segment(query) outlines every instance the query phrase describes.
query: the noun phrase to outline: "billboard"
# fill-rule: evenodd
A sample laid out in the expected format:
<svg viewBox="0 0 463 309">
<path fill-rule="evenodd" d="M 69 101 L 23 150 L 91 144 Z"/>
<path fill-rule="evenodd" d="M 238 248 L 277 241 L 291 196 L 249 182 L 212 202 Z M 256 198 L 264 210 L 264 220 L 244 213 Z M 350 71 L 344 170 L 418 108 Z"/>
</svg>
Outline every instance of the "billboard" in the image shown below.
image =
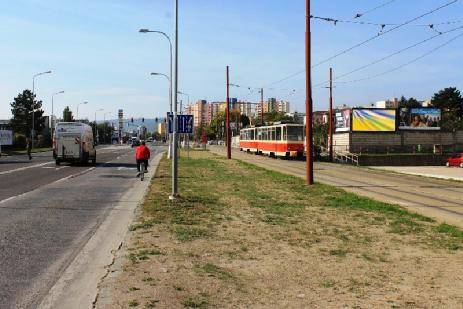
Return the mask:
<svg viewBox="0 0 463 309">
<path fill-rule="evenodd" d="M 335 132 L 348 132 L 350 131 L 351 123 L 351 110 L 349 109 L 345 109 L 343 110 L 336 110 L 335 113 Z"/>
<path fill-rule="evenodd" d="M 401 108 L 399 118 L 399 129 L 404 130 L 441 130 L 441 110 L 437 108 Z"/>
<path fill-rule="evenodd" d="M 352 131 L 363 132 L 396 132 L 396 109 L 353 109 L 352 114 Z"/>
</svg>

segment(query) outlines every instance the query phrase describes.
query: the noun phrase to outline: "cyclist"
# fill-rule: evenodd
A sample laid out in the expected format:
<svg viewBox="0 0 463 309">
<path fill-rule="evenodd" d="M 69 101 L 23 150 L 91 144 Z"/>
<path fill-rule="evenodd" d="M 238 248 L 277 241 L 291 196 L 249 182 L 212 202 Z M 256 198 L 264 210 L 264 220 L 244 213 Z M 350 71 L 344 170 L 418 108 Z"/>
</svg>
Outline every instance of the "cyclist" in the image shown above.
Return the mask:
<svg viewBox="0 0 463 309">
<path fill-rule="evenodd" d="M 145 172 L 147 172 L 148 165 L 148 161 L 150 158 L 150 151 L 148 147 L 146 147 L 146 145 L 144 141 L 142 141 L 140 146 L 136 148 L 135 155 L 136 160 L 137 164 L 137 172 L 138 170 L 137 178 L 141 175 L 140 171 L 140 167 L 141 163 L 145 163 Z"/>
</svg>

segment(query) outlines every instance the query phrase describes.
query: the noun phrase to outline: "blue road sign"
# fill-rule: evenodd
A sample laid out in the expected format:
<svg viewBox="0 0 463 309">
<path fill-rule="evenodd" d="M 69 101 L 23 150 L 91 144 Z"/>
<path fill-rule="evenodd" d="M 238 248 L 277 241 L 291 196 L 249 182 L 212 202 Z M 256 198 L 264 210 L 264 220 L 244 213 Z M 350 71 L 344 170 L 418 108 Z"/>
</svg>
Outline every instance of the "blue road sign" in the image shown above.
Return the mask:
<svg viewBox="0 0 463 309">
<path fill-rule="evenodd" d="M 193 127 L 194 123 L 193 118 L 194 120 L 193 115 L 177 115 L 177 133 L 186 134 L 193 134 Z M 173 132 L 173 115 L 170 113 L 167 114 L 168 124 L 168 131 L 171 135 Z"/>
</svg>

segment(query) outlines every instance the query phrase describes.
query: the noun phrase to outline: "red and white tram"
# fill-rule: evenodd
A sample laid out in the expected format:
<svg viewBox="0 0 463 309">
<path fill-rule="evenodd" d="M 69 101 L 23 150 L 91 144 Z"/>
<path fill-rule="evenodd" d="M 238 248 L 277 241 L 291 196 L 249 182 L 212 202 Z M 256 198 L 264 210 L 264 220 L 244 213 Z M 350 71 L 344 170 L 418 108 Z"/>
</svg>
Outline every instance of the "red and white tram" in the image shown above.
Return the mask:
<svg viewBox="0 0 463 309">
<path fill-rule="evenodd" d="M 270 156 L 287 157 L 299 157 L 304 155 L 304 125 L 298 124 L 277 124 L 277 125 L 258 127 L 243 129 L 240 132 L 240 151 L 252 152 L 258 154 L 266 154 Z"/>
</svg>

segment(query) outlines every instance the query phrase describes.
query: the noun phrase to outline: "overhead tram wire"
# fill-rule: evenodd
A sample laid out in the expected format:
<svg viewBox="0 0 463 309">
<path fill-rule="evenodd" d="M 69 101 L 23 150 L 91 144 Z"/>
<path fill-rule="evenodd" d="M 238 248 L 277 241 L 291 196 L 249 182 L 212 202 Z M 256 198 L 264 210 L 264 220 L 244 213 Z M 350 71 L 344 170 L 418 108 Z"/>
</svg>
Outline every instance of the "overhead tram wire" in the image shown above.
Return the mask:
<svg viewBox="0 0 463 309">
<path fill-rule="evenodd" d="M 463 37 L 463 32 L 458 35 L 452 38 L 444 43 L 439 45 L 431 50 L 411 60 L 392 69 L 385 71 L 381 73 L 370 76 L 363 78 L 348 81 L 344 81 L 334 82 L 337 84 L 344 84 L 353 83 L 374 79 L 383 76 L 401 69 L 414 63 L 434 53 L 444 47 L 450 44 L 461 37 Z"/>
<path fill-rule="evenodd" d="M 395 52 L 386 56 L 369 63 L 359 67 L 349 72 L 340 75 L 335 78 L 334 80 L 340 79 L 369 67 L 384 61 L 395 56 L 413 48 L 423 44 L 434 39 L 446 34 L 459 30 L 463 29 L 463 26 L 459 26 L 461 27 L 454 28 L 444 32 L 437 34 L 426 39 L 411 45 Z M 319 83 L 314 85 L 314 87 L 317 87 L 329 83 L 329 81 L 324 81 L 326 82 Z"/>
<path fill-rule="evenodd" d="M 385 31 L 378 33 L 378 34 L 350 47 L 326 59 L 319 62 L 312 66 L 312 68 L 317 67 L 334 59 L 351 51 L 372 41 L 384 35 L 399 29 L 414 22 L 415 21 L 420 19 L 426 16 L 434 13 L 442 9 L 447 7 L 460 1 L 461 0 L 453 0 L 449 2 L 436 8 L 418 16 Z"/>
<path fill-rule="evenodd" d="M 343 20 L 330 17 L 311 16 L 312 19 L 314 19 L 332 23 L 336 25 L 340 23 L 344 23 L 361 25 L 378 26 L 397 26 L 401 24 L 397 23 L 383 23 L 367 21 L 361 21 Z M 448 21 L 435 23 L 425 24 L 410 24 L 407 26 L 414 27 L 426 27 L 435 26 L 450 25 L 459 23 L 463 23 L 463 20 L 455 20 L 453 21 Z"/>
<path fill-rule="evenodd" d="M 359 13 L 354 16 L 353 19 L 357 19 L 363 17 L 365 15 L 382 8 L 386 6 L 391 4 L 397 0 L 389 0 L 377 6 L 362 13 Z"/>
<path fill-rule="evenodd" d="M 378 33 L 378 34 L 348 48 L 334 55 L 319 62 L 311 67 L 312 68 L 317 67 L 349 52 L 374 40 L 388 33 L 392 32 L 412 23 L 424 17 L 432 14 L 438 11 L 456 3 L 461 0 L 453 0 L 449 2 L 411 19 L 399 24 L 394 27 L 383 32 Z M 301 74 L 305 72 L 305 70 L 301 70 L 286 77 L 276 81 L 268 84 L 264 86 L 264 88 L 285 81 Z"/>
</svg>

